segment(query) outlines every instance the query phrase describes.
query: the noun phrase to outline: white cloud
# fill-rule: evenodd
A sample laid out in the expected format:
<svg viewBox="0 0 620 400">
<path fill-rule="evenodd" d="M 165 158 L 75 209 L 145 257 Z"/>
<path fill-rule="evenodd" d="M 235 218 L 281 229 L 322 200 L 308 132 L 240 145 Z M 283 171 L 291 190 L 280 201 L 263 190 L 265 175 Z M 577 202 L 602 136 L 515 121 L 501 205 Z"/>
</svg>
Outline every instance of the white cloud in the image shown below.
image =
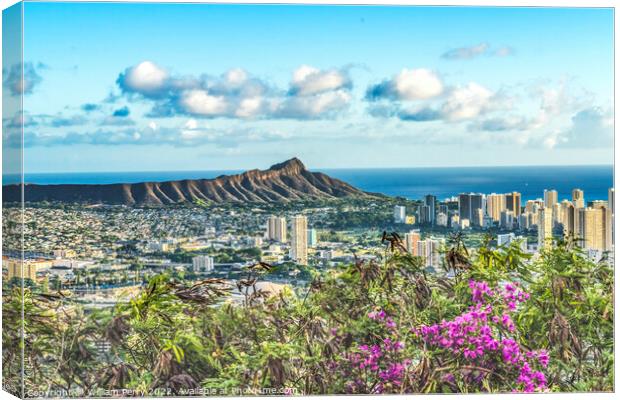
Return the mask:
<svg viewBox="0 0 620 400">
<path fill-rule="evenodd" d="M 238 86 L 242 84 L 247 81 L 248 77 L 248 75 L 246 71 L 240 68 L 235 68 L 230 70 L 225 74 L 225 78 L 228 83 L 233 86 Z"/>
<path fill-rule="evenodd" d="M 447 120 L 452 121 L 457 121 L 471 119 L 483 113 L 490 105 L 490 101 L 493 96 L 493 92 L 475 82 L 471 82 L 463 87 L 458 87 L 451 91 L 446 102 L 441 107 L 442 113 Z"/>
<path fill-rule="evenodd" d="M 395 90 L 401 99 L 409 100 L 426 99 L 437 96 L 443 92 L 443 85 L 436 73 L 428 69 L 419 68 L 421 69 L 403 69 L 394 79 L 394 84 Z"/>
<path fill-rule="evenodd" d="M 205 90 L 196 89 L 183 92 L 180 102 L 184 109 L 191 114 L 206 116 L 213 116 L 225 114 L 228 107 L 226 100 L 223 96 L 212 96 Z"/>
<path fill-rule="evenodd" d="M 346 73 L 342 71 L 334 69 L 321 71 L 313 66 L 303 65 L 294 71 L 291 86 L 291 91 L 296 95 L 305 96 L 329 91 L 338 90 L 350 86 L 350 81 Z"/>
<path fill-rule="evenodd" d="M 384 99 L 393 100 L 408 100 L 406 101 L 428 99 L 440 95 L 444 89 L 443 83 L 439 76 L 433 71 L 425 68 L 411 69 L 405 68 L 390 79 L 386 80 L 379 84 L 371 86 L 367 89 L 366 96 L 366 100 L 375 101 Z"/>
<path fill-rule="evenodd" d="M 120 75 L 118 81 L 122 89 L 137 92 L 146 95 L 156 94 L 167 85 L 167 80 L 170 78 L 168 72 L 151 61 L 144 61 L 136 65 L 128 68 Z"/>
<path fill-rule="evenodd" d="M 298 118 L 302 119 L 309 118 L 315 118 L 321 116 L 329 116 L 348 107 L 352 99 L 350 92 L 343 90 L 332 91 L 320 93 L 313 96 L 293 96 L 288 98 L 276 106 L 274 113 L 278 117 Z"/>
<path fill-rule="evenodd" d="M 613 112 L 609 110 L 605 112 L 601 108 L 595 107 L 590 107 L 576 113 L 571 119 L 571 126 L 567 129 L 561 132 L 556 136 L 552 138 L 553 142 L 553 146 L 564 147 L 599 148 L 612 148 L 613 144 L 613 133 L 614 123 Z"/>
<path fill-rule="evenodd" d="M 319 72 L 319 70 L 313 67 L 306 65 L 302 65 L 296 69 L 293 73 L 293 77 L 292 81 L 295 83 L 299 82 L 303 82 L 307 77 L 318 72 Z"/>
<path fill-rule="evenodd" d="M 258 97 L 254 97 L 246 98 L 241 100 L 237 109 L 235 115 L 242 118 L 248 118 L 256 116 L 260 113 L 263 103 L 262 98 L 257 96 Z"/>
<path fill-rule="evenodd" d="M 416 69 L 404 69 L 390 79 L 368 88 L 366 92 L 366 100 L 372 103 L 369 108 L 370 114 L 376 117 L 397 117 L 404 121 L 421 122 L 441 120 L 451 122 L 471 120 L 490 111 L 500 109 L 510 109 L 513 100 L 500 92 L 496 93 L 476 82 L 471 82 L 465 85 L 446 86 L 436 72 L 425 68 Z"/>
</svg>

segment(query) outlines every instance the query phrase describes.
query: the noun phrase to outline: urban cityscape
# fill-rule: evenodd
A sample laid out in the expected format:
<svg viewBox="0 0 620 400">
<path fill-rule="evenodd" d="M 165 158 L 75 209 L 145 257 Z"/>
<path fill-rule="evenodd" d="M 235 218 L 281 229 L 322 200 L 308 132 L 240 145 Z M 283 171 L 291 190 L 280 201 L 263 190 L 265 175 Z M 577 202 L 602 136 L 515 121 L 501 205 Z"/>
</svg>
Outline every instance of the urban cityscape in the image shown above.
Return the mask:
<svg viewBox="0 0 620 400">
<path fill-rule="evenodd" d="M 211 275 L 231 278 L 244 267 L 259 262 L 287 266 L 287 273 L 278 275 L 273 283 L 303 286 L 309 282 L 297 275 L 311 267 L 323 269 L 351 263 L 356 259 L 381 259 L 384 249 L 379 240 L 382 230 L 392 230 L 400 235 L 408 252 L 423 259 L 426 267 L 440 273 L 447 235 L 453 231 L 463 231 L 472 237 L 493 233 L 495 246 L 500 247 L 517 240 L 524 252 L 535 254 L 553 240 L 571 238 L 595 262 L 602 260 L 613 264 L 613 219 L 614 189 L 610 187 L 607 200 L 594 200 L 586 204 L 583 191 L 577 188 L 572 191 L 572 198 L 559 200 L 555 189 L 545 190 L 541 198 L 522 202 L 520 192 L 497 194 L 463 193 L 440 201 L 431 194 L 408 205 L 394 204 L 391 221 L 386 218 L 390 203 L 398 200 L 374 200 L 345 206 L 345 211 L 360 211 L 384 216 L 384 221 L 372 231 L 368 227 L 352 228 L 329 223 L 329 218 L 343 209 L 341 205 L 326 205 L 288 210 L 284 213 L 272 214 L 269 206 L 248 209 L 184 207 L 165 209 L 130 209 L 112 206 L 26 207 L 24 211 L 24 248 L 27 258 L 24 263 L 23 277 L 34 283 L 52 282 L 59 288 L 80 288 L 85 298 L 96 303 L 98 298 L 109 300 L 111 294 L 120 293 L 118 289 L 143 284 L 148 276 L 163 270 L 173 270 L 193 277 Z M 20 260 L 4 255 L 3 264 L 6 282 L 22 277 Z M 6 216 L 3 228 L 9 234 L 23 229 Z M 21 211 L 7 208 L 6 213 Z M 6 254 L 15 249 L 6 246 Z"/>
</svg>

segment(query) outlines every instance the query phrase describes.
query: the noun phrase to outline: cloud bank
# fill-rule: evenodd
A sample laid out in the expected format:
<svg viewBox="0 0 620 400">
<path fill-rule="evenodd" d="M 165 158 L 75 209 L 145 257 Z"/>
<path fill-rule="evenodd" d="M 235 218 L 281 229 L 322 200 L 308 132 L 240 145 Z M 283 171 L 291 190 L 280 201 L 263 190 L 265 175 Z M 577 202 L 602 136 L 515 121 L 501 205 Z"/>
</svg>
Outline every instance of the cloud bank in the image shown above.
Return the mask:
<svg viewBox="0 0 620 400">
<path fill-rule="evenodd" d="M 334 69 L 322 70 L 304 64 L 294 71 L 289 86 L 286 90 L 275 87 L 239 68 L 232 69 L 219 76 L 202 75 L 198 76 L 182 76 L 174 75 L 151 61 L 144 61 L 136 65 L 129 67 L 118 76 L 117 83 L 123 94 L 130 97 L 137 96 L 152 103 L 151 116 L 164 117 L 183 115 L 207 118 L 216 118 L 221 117 L 250 119 L 273 118 L 310 119 L 331 118 L 347 108 L 352 99 L 351 94 L 352 84 L 347 69 Z"/>
</svg>

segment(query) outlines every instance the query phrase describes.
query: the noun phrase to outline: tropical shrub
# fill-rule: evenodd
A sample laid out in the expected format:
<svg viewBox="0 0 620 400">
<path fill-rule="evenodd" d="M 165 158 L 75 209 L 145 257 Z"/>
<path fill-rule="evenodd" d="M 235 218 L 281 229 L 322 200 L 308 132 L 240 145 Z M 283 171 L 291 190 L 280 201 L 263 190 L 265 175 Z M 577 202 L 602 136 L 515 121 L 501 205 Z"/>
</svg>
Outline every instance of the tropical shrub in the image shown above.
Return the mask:
<svg viewBox="0 0 620 400">
<path fill-rule="evenodd" d="M 314 271 L 311 283 L 305 288 L 268 293 L 259 289 L 258 282 L 273 268 L 263 263 L 248 269 L 246 276 L 234 283 L 213 279 L 187 283 L 165 274 L 154 277 L 136 296 L 112 309 L 86 309 L 68 293 L 40 293 L 31 288 L 4 291 L 3 361 L 4 383 L 7 388 L 19 388 L 20 348 L 24 348 L 26 392 L 48 393 L 60 390 L 67 396 L 138 394 L 180 395 L 426 393 L 613 391 L 613 271 L 607 262 L 592 263 L 570 240 L 560 241 L 533 258 L 522 252 L 518 243 L 494 249 L 488 243 L 470 254 L 459 235 L 453 235 L 444 251 L 443 271 L 428 272 L 420 258 L 407 254 L 397 234 L 382 236 L 387 249 L 381 262 L 357 262 L 342 268 Z M 21 308 L 25 308 L 24 341 L 19 336 Z M 231 300 L 230 291 L 236 290 L 238 300 Z"/>
</svg>

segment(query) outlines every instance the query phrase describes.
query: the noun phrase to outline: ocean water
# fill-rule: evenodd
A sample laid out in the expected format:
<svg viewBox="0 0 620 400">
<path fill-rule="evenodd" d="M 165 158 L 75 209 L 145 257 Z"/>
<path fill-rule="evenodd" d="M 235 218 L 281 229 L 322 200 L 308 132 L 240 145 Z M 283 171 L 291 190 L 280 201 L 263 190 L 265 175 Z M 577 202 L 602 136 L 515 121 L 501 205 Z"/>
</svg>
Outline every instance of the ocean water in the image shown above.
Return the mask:
<svg viewBox="0 0 620 400">
<path fill-rule="evenodd" d="M 537 166 L 515 167 L 468 167 L 381 169 L 326 169 L 318 170 L 348 183 L 362 190 L 381 193 L 392 196 L 400 196 L 412 199 L 420 199 L 427 194 L 433 194 L 439 199 L 444 199 L 463 192 L 490 193 L 502 193 L 517 191 L 521 193 L 523 201 L 542 197 L 544 189 L 557 189 L 559 199 L 570 198 L 572 188 L 581 188 L 587 201 L 598 200 L 606 200 L 608 188 L 613 187 L 613 165 L 605 166 Z M 190 179 L 203 179 L 214 178 L 221 175 L 237 173 L 242 171 L 172 171 L 150 172 L 107 172 L 85 173 L 50 173 L 26 174 L 25 181 L 29 183 L 46 184 L 93 184 L 128 183 Z M 3 184 L 19 182 L 18 178 L 14 176 L 3 176 Z"/>
<path fill-rule="evenodd" d="M 332 176 L 345 181 L 354 186 L 366 191 L 377 192 L 393 196 L 400 196 L 411 199 L 419 199 L 428 194 L 432 194 L 441 200 L 464 192 L 485 193 L 505 193 L 515 191 L 522 193 L 522 202 L 532 199 L 542 198 L 545 189 L 557 189 L 559 199 L 570 198 L 572 189 L 577 188 L 584 190 L 584 196 L 587 201 L 598 200 L 607 200 L 609 187 L 613 187 L 613 166 L 547 166 L 503 167 L 462 167 L 399 169 L 331 170 L 324 171 Z"/>
</svg>

